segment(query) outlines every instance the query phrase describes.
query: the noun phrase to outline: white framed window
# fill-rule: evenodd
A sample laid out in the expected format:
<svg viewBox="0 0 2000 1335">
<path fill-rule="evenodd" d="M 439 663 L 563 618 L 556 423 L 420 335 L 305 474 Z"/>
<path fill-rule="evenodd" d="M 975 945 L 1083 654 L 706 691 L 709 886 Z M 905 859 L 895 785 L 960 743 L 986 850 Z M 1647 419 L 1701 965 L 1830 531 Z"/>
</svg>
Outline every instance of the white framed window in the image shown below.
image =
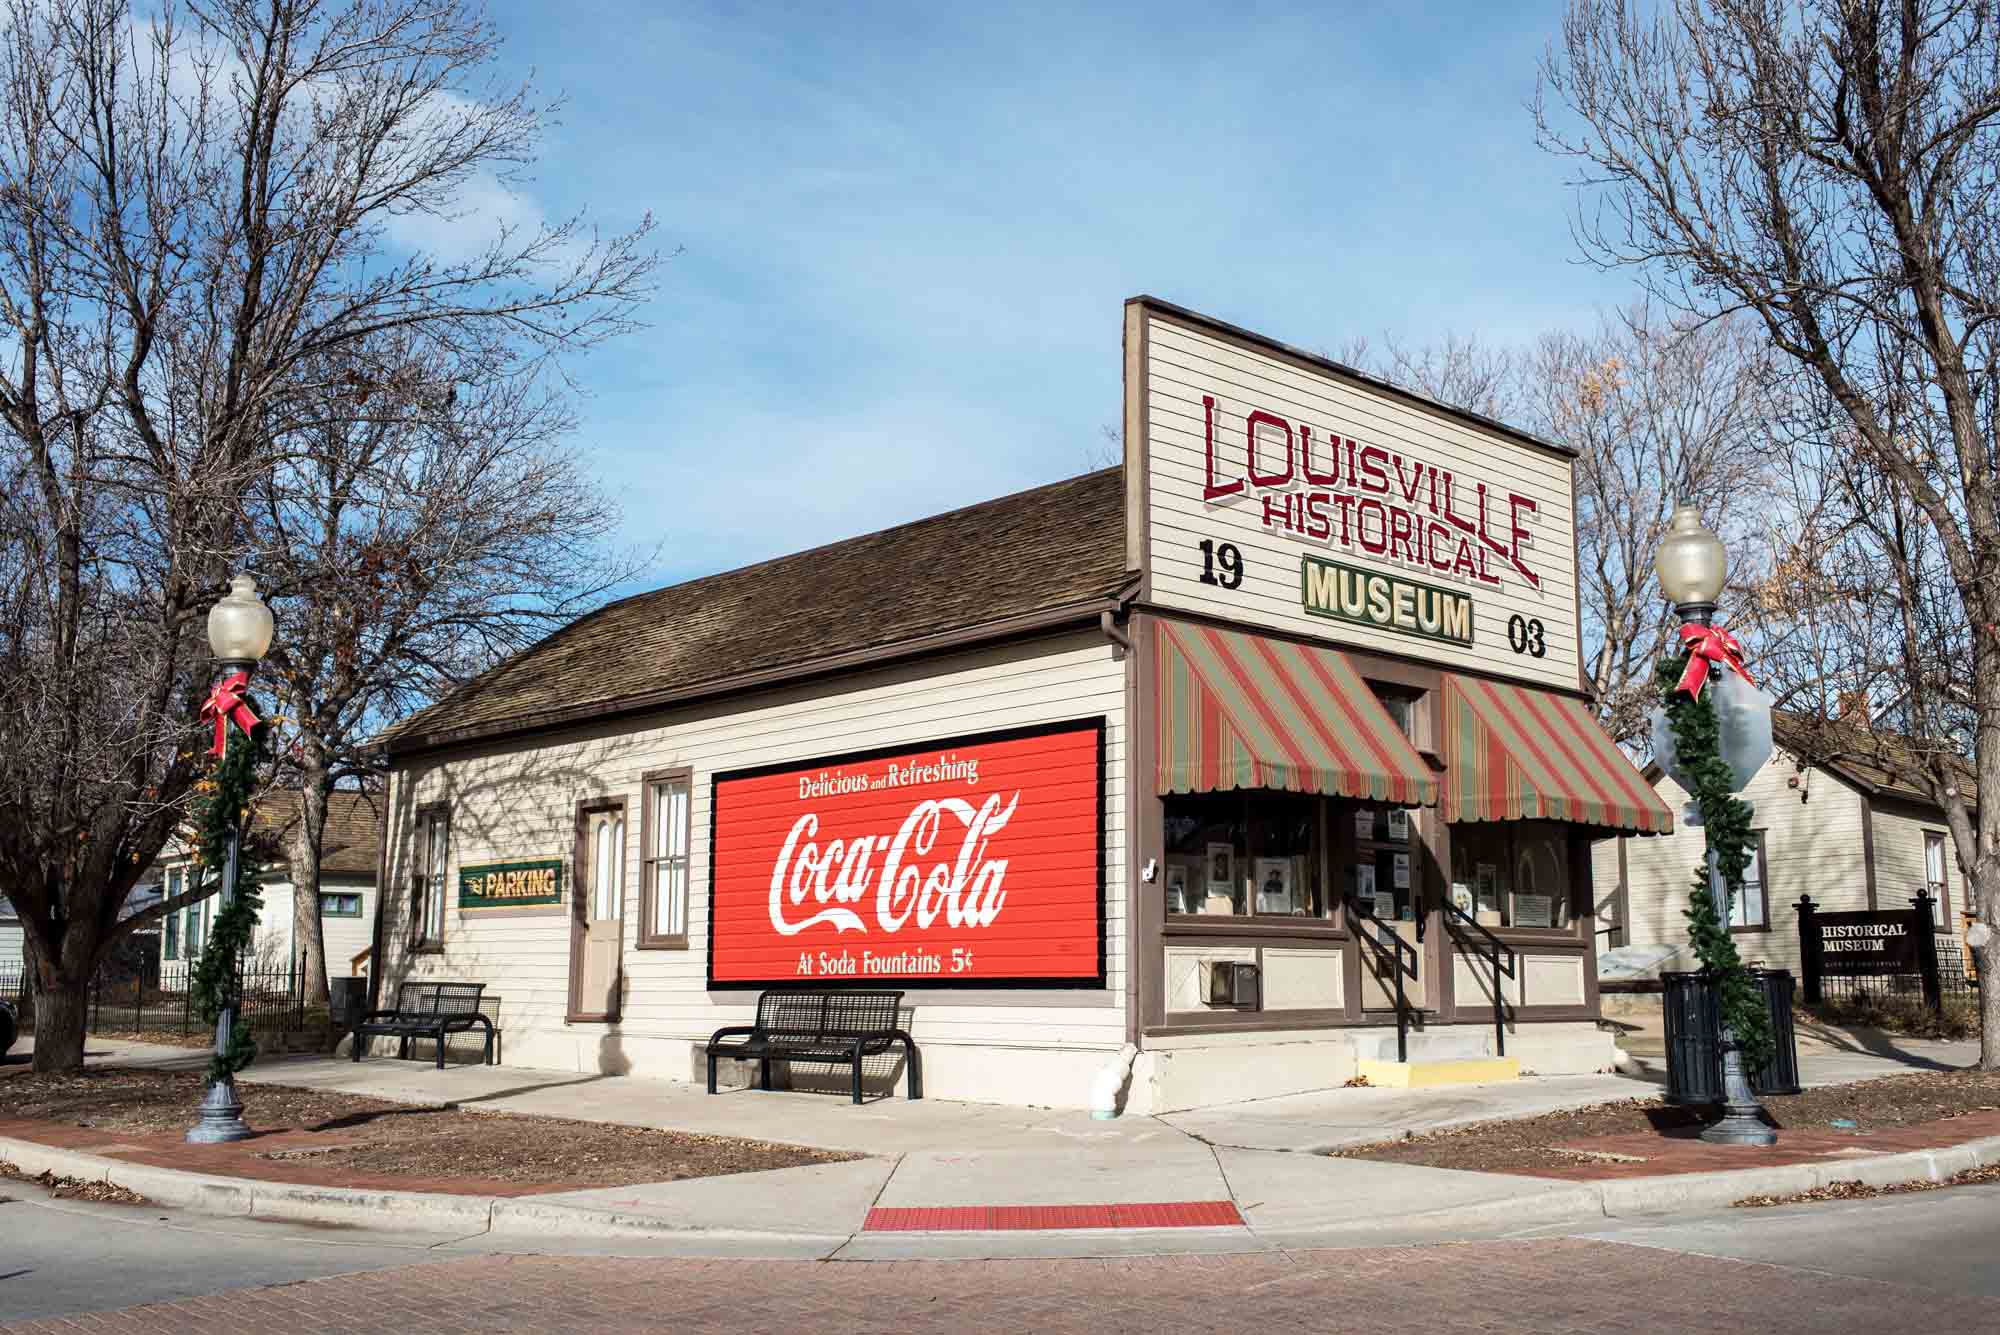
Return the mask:
<svg viewBox="0 0 2000 1335">
<path fill-rule="evenodd" d="M 1936 831 L 1925 831 L 1923 835 L 1926 887 L 1932 901 L 1931 911 L 1934 925 L 1949 923 L 1949 906 L 1945 833 Z"/>
<path fill-rule="evenodd" d="M 1765 830 L 1754 829 L 1751 861 L 1745 872 L 1741 890 L 1730 903 L 1729 925 L 1732 929 L 1751 930 L 1765 930 L 1769 927 L 1765 861 Z"/>
<path fill-rule="evenodd" d="M 414 869 L 412 902 L 415 945 L 421 948 L 441 947 L 444 923 L 449 855 L 449 812 L 444 807 L 434 807 L 419 813 L 415 833 L 416 864 Z"/>
<path fill-rule="evenodd" d="M 687 944 L 687 906 L 689 877 L 692 777 L 686 770 L 646 776 L 642 817 L 642 916 L 639 944 L 641 948 L 684 948 Z"/>
</svg>

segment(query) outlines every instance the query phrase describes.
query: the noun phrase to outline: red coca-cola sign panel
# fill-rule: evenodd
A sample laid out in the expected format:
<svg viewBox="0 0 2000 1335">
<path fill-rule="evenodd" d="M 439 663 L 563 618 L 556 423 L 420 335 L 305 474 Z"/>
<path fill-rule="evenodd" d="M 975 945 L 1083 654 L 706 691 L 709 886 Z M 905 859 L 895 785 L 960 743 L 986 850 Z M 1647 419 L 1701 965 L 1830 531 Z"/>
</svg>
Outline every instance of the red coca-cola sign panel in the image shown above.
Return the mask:
<svg viewBox="0 0 2000 1335">
<path fill-rule="evenodd" d="M 718 775 L 714 780 L 709 977 L 716 987 L 809 983 L 816 985 L 1093 986 L 1103 982 L 1103 720 L 1092 720 Z"/>
</svg>

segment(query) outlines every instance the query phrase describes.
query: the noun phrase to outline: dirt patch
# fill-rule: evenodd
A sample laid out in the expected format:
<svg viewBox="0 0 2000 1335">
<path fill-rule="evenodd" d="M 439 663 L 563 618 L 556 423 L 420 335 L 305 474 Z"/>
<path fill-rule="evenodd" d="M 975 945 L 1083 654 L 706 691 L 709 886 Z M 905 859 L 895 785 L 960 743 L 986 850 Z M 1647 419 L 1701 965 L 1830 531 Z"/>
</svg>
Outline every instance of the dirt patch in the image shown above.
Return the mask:
<svg viewBox="0 0 2000 1335">
<path fill-rule="evenodd" d="M 326 1185 L 399 1186 L 414 1190 L 487 1191 L 502 1187 L 560 1189 L 656 1182 L 849 1160 L 856 1155 L 760 1141 L 391 1101 L 263 1083 L 241 1086 L 246 1120 L 259 1134 L 235 1145 L 186 1147 L 179 1140 L 192 1121 L 203 1092 L 200 1073 L 95 1068 L 74 1075 L 16 1074 L 0 1085 L 0 1134 L 32 1134 L 29 1123 L 51 1129 L 35 1138 L 173 1167 Z"/>
<path fill-rule="evenodd" d="M 1604 1138 L 1646 1136 L 1668 1149 L 1676 1142 L 1696 1141 L 1699 1130 L 1716 1116 L 1716 1110 L 1673 1107 L 1656 1098 L 1611 1103 L 1514 1120 L 1482 1123 L 1335 1151 L 1336 1156 L 1478 1171 L 1560 1176 L 1583 1160 L 1634 1161 L 1644 1154 L 1620 1144 L 1615 1151 L 1575 1144 Z M 1773 1124 L 1784 1131 L 1845 1133 L 1854 1136 L 2000 1110 L 2000 1074 L 1970 1070 L 1907 1074 L 1762 1099 Z"/>
<path fill-rule="evenodd" d="M 1867 1199 L 1882 1196 L 1936 1190 L 1952 1187 L 2000 1182 L 2000 1163 L 1965 1170 L 1938 1181 L 1921 1180 L 1880 1186 L 1870 1185 L 1857 1180 L 1837 1181 L 1803 1192 L 1786 1196 L 1754 1195 L 1732 1202 L 1733 1207 L 1750 1208 L 1816 1202 Z"/>
</svg>

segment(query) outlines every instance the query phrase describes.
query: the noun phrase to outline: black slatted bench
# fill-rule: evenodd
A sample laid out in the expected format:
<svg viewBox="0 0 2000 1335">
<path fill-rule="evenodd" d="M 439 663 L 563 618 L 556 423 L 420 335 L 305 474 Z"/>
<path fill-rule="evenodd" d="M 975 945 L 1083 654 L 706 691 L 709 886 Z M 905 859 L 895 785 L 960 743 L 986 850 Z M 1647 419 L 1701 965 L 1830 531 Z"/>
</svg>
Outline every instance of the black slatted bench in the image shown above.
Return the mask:
<svg viewBox="0 0 2000 1335">
<path fill-rule="evenodd" d="M 436 1066 L 443 1070 L 446 1036 L 452 1033 L 468 1032 L 477 1026 L 483 1030 L 485 1064 L 493 1064 L 494 1031 L 491 1019 L 479 1010 L 485 983 L 424 981 L 400 984 L 394 1009 L 370 1011 L 352 1028 L 352 1060 L 360 1062 L 367 1037 L 390 1036 L 399 1038 L 399 1058 L 408 1059 L 412 1038 L 432 1038 L 436 1044 Z"/>
<path fill-rule="evenodd" d="M 707 1045 L 707 1092 L 715 1095 L 718 1057 L 758 1060 L 761 1087 L 771 1089 L 770 1062 L 775 1059 L 848 1064 L 852 1069 L 852 1102 L 862 1103 L 863 1057 L 888 1052 L 898 1043 L 904 1048 L 908 1073 L 908 1097 L 914 1101 L 922 1098 L 921 1054 L 910 1035 L 898 1027 L 901 991 L 858 991 L 797 988 L 782 988 L 765 991 L 759 999 L 756 1024 L 718 1029 Z"/>
</svg>

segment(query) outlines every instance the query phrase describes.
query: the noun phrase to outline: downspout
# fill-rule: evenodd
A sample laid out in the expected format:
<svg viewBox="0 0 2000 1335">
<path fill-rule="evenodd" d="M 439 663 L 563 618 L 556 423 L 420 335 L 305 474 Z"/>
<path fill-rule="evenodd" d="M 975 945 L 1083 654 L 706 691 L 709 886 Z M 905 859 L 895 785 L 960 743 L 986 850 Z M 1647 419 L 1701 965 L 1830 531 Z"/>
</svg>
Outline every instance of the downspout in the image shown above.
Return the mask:
<svg viewBox="0 0 2000 1335">
<path fill-rule="evenodd" d="M 1100 612 L 1100 628 L 1125 668 L 1127 782 L 1125 796 L 1125 850 L 1127 898 L 1125 906 L 1126 958 L 1124 986 L 1126 1021 L 1125 1043 L 1117 1053 L 1110 1056 L 1093 1081 L 1091 1104 L 1094 1118 L 1111 1118 L 1122 1112 L 1141 1040 L 1139 940 L 1141 936 L 1138 869 L 1142 860 L 1132 841 L 1136 838 L 1139 789 L 1129 778 L 1137 767 L 1131 762 L 1138 737 L 1149 734 L 1140 720 L 1139 664 L 1135 646 L 1126 629 L 1132 605 L 1141 591 L 1143 581 L 1135 577 L 1113 595 L 1112 605 Z"/>
</svg>

